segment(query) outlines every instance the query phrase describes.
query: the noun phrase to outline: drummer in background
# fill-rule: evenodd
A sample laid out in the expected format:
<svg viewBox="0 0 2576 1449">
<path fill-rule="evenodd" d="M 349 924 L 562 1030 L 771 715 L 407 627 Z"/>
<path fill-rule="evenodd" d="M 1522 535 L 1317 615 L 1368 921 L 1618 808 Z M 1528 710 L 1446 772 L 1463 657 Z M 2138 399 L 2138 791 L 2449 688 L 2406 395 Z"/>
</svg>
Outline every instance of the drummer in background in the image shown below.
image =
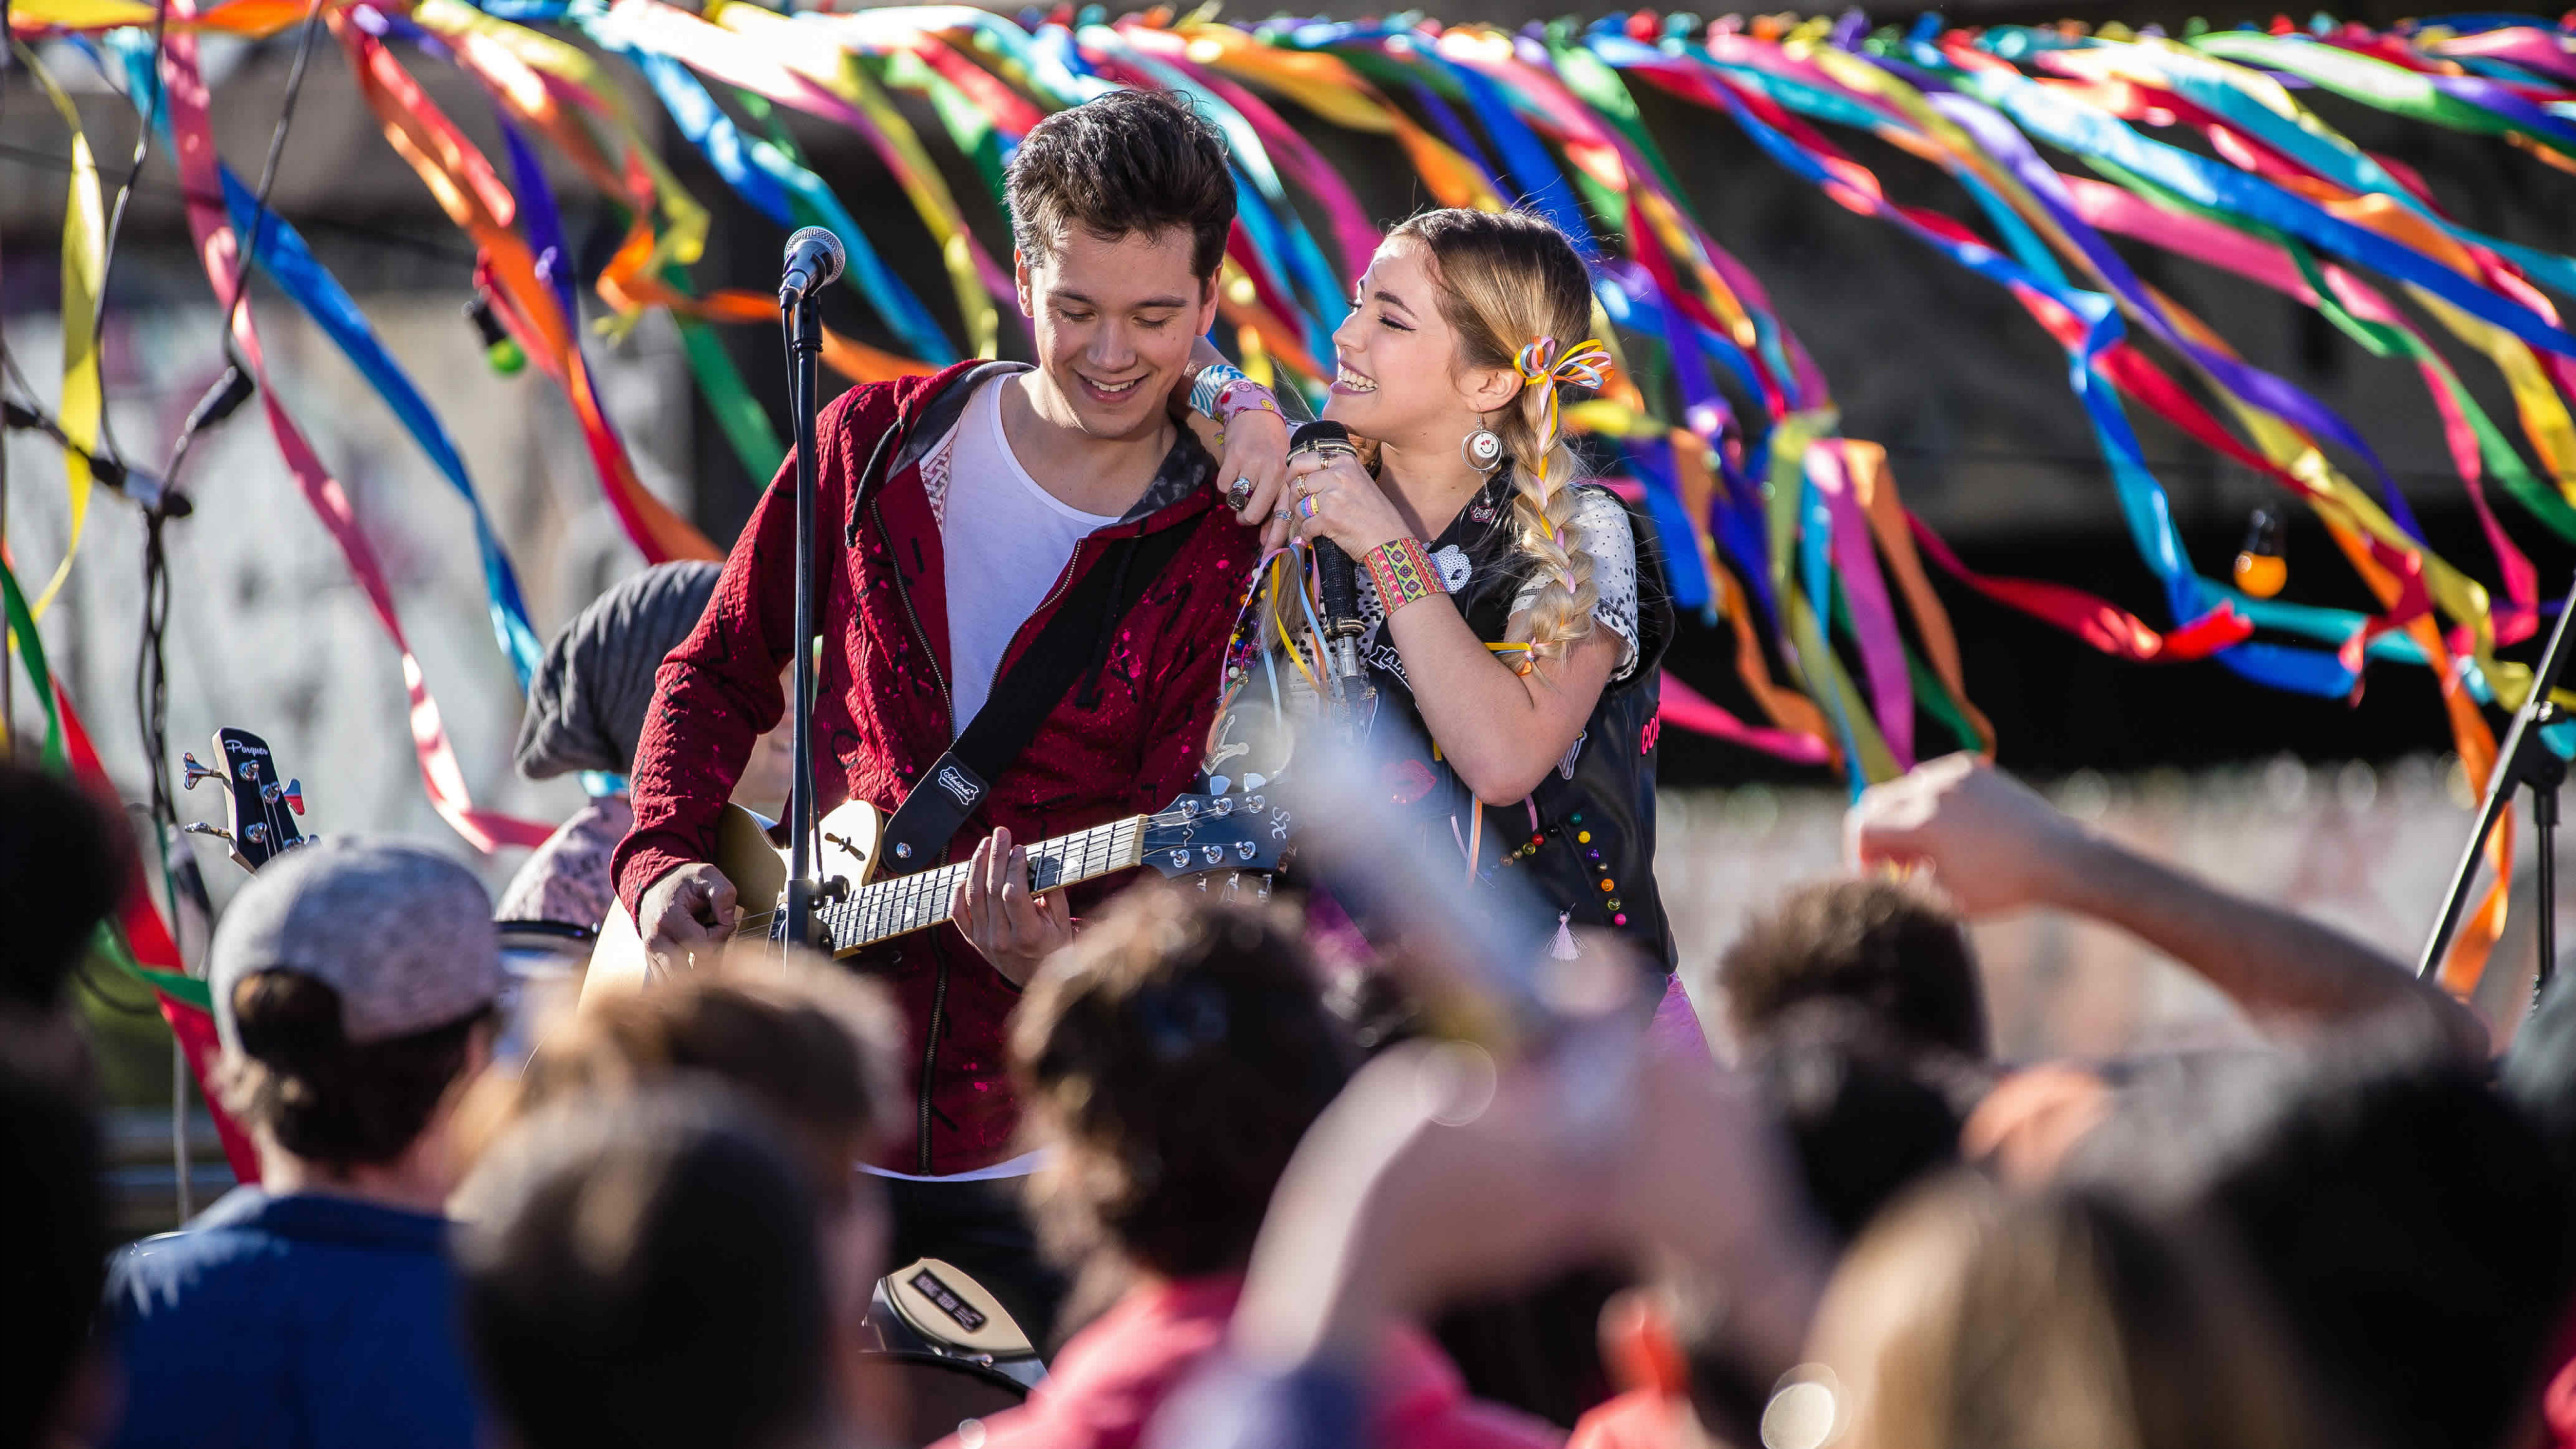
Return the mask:
<svg viewBox="0 0 2576 1449">
<path fill-rule="evenodd" d="M 517 768 L 530 780 L 543 780 L 578 770 L 614 777 L 614 791 L 596 794 L 525 861 L 502 893 L 496 919 L 598 927 L 616 900 L 609 871 L 610 854 L 632 826 L 632 808 L 625 784 L 663 657 L 689 634 L 703 613 L 721 571 L 713 562 L 687 561 L 652 566 L 620 582 L 584 609 L 551 642 L 530 689 L 516 749 Z M 757 743 L 731 798 L 736 803 L 773 819 L 782 814 L 792 771 L 792 734 L 784 721 Z"/>
</svg>

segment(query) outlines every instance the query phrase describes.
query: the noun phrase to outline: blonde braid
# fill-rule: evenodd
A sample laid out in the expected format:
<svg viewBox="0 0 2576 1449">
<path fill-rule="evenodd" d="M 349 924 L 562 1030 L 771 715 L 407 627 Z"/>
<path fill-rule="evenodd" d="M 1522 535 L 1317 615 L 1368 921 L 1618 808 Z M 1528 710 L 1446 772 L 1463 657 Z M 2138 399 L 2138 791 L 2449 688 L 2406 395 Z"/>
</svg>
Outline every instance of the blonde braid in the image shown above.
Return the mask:
<svg viewBox="0 0 2576 1449">
<path fill-rule="evenodd" d="M 1557 386 L 1551 378 L 1530 385 L 1504 419 L 1500 430 L 1514 469 L 1513 513 L 1516 547 L 1536 564 L 1543 581 L 1520 624 L 1535 659 L 1566 651 L 1591 633 L 1598 596 L 1592 556 L 1579 545 L 1571 526 L 1578 503 L 1579 458 L 1544 422 L 1545 396 Z"/>
<path fill-rule="evenodd" d="M 1560 353 L 1553 336 L 1542 336 L 1521 349 L 1513 364 L 1523 383 L 1517 420 L 1515 517 L 1520 529 L 1519 545 L 1550 575 L 1542 584 L 1526 616 L 1531 657 L 1541 658 L 1569 647 L 1590 634 L 1598 595 L 1592 577 L 1593 561 L 1574 539 L 1571 526 L 1579 502 L 1574 485 L 1580 462 L 1562 440 L 1556 389 L 1569 384 L 1596 388 L 1607 378 L 1608 356 L 1597 340 L 1588 339 Z"/>
</svg>

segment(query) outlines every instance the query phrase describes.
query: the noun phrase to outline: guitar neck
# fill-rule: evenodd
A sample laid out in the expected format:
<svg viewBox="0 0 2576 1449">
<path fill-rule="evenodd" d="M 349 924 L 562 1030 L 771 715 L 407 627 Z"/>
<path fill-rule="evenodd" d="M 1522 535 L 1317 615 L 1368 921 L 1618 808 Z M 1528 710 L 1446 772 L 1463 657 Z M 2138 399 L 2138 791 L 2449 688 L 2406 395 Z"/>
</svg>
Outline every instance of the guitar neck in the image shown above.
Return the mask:
<svg viewBox="0 0 2576 1449">
<path fill-rule="evenodd" d="M 966 879 L 968 864 L 958 862 L 861 887 L 847 900 L 826 905 L 818 912 L 836 956 L 950 921 L 955 889 Z M 1042 892 L 1081 883 L 1139 865 L 1147 816 L 1137 815 L 1026 847 L 1032 890 Z"/>
</svg>

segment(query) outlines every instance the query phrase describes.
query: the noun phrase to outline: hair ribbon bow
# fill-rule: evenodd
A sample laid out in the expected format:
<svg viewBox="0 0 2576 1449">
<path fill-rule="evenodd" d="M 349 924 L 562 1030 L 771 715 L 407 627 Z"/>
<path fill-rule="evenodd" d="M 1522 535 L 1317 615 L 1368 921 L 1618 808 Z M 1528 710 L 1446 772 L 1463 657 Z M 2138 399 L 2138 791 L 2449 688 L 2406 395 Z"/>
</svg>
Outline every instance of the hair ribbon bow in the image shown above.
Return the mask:
<svg viewBox="0 0 2576 1449">
<path fill-rule="evenodd" d="M 1541 454 L 1553 446 L 1559 431 L 1558 386 L 1577 386 L 1597 391 L 1606 381 L 1611 367 L 1610 355 L 1598 339 L 1587 339 L 1558 355 L 1554 337 L 1542 336 L 1520 350 L 1515 366 L 1524 388 L 1542 387 Z"/>
</svg>

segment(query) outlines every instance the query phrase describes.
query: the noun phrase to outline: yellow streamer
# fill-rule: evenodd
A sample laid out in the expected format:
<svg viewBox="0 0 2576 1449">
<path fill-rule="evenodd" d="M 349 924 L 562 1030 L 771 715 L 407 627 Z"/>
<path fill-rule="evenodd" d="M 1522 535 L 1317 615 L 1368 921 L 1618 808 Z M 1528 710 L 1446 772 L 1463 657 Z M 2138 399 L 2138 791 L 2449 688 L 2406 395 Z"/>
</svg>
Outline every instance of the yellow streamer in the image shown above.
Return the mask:
<svg viewBox="0 0 2576 1449">
<path fill-rule="evenodd" d="M 2509 385 L 2527 438 L 2562 494 L 2570 503 L 2576 503 L 2576 427 L 2538 361 L 2524 343 L 2509 333 L 2450 305 L 2435 295 L 2410 285 L 2407 293 L 2455 335 L 2490 358 Z"/>
<path fill-rule="evenodd" d="M 62 387 L 57 419 L 68 441 L 64 454 L 70 532 L 61 564 L 29 608 L 32 616 L 41 619 L 66 581 L 82 542 L 94 480 L 88 459 L 96 452 L 102 411 L 102 388 L 95 332 L 96 308 L 104 267 L 104 214 L 97 166 L 72 102 L 26 45 L 12 46 L 50 100 L 71 136 L 71 175 L 61 247 Z"/>
<path fill-rule="evenodd" d="M 809 26 L 753 4 L 730 0 L 705 7 L 704 18 L 769 48 L 779 62 L 862 111 L 900 158 L 896 179 L 937 240 L 974 355 L 987 358 L 997 354 L 999 313 L 977 270 L 962 213 L 915 130 L 850 52 Z"/>
</svg>

